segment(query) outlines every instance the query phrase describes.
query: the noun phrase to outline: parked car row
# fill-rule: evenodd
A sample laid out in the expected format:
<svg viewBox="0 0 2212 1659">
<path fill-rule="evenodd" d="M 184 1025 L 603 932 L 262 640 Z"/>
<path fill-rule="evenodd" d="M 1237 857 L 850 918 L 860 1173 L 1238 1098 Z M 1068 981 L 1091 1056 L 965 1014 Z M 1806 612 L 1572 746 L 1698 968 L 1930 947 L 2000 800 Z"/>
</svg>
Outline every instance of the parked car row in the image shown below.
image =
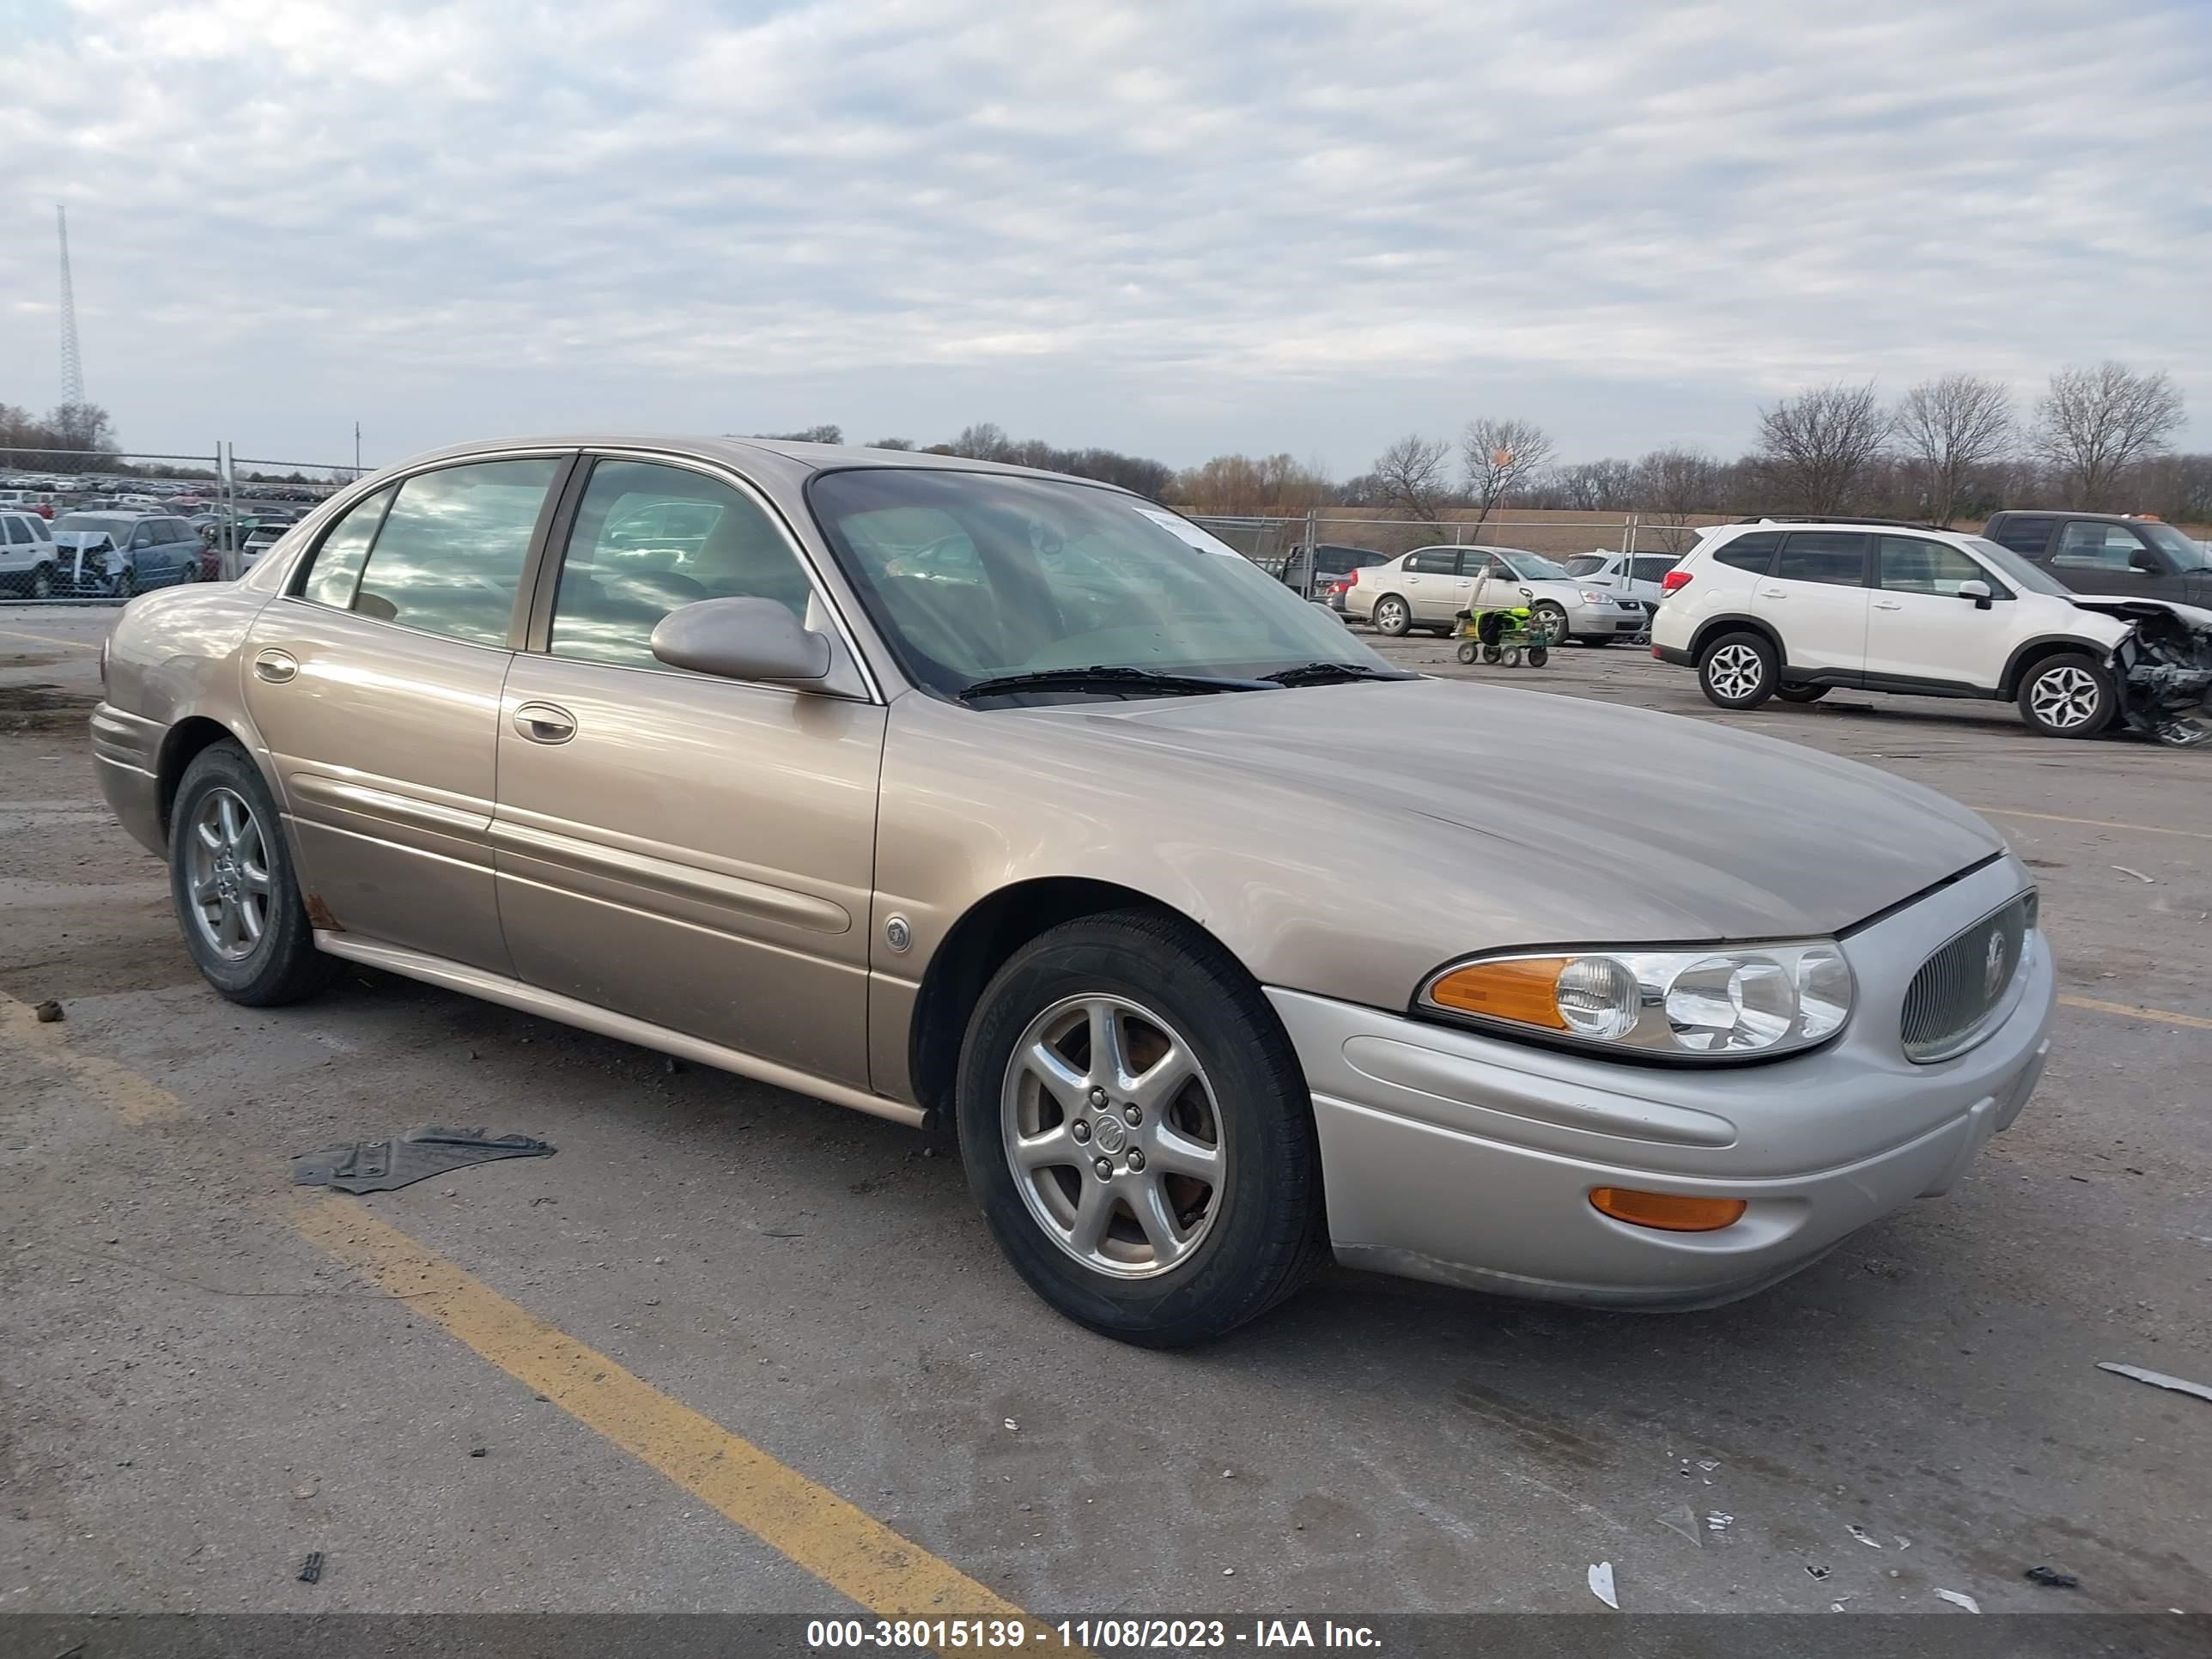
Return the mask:
<svg viewBox="0 0 2212 1659">
<path fill-rule="evenodd" d="M 1370 623 L 1380 633 L 1395 637 L 1419 629 L 1448 635 L 1455 629 L 1458 618 L 1472 611 L 1526 605 L 1532 611 L 1532 625 L 1542 627 L 1553 641 L 1601 645 L 1645 635 L 1650 615 L 1644 603 L 1606 586 L 1577 580 L 1562 565 L 1534 552 L 1504 547 L 1434 545 L 1413 550 L 1397 558 L 1352 572 L 1343 598 L 1346 616 Z"/>
</svg>

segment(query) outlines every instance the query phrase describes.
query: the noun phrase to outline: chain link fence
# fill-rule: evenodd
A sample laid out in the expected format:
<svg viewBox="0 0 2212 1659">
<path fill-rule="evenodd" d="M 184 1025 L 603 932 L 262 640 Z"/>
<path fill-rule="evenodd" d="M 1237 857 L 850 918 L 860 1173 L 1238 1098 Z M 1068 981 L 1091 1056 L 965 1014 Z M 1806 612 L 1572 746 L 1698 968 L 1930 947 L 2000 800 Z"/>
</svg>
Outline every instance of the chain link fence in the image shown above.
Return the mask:
<svg viewBox="0 0 2212 1659">
<path fill-rule="evenodd" d="M 1695 544 L 1698 526 L 1725 522 L 1720 515 L 1583 514 L 1570 513 L 1522 514 L 1476 522 L 1473 518 L 1443 517 L 1431 520 L 1391 518 L 1339 508 L 1298 517 L 1191 514 L 1194 521 L 1308 598 L 1314 598 L 1330 568 L 1346 562 L 1328 556 L 1332 550 L 1395 556 L 1418 547 L 1439 544 L 1504 546 L 1563 560 L 1578 554 L 1663 553 L 1679 555 Z"/>
<path fill-rule="evenodd" d="M 232 445 L 218 441 L 206 453 L 159 453 L 0 447 L 0 604 L 118 605 L 140 591 L 190 582 L 235 580 L 266 544 L 359 473 L 349 465 L 235 457 Z"/>
</svg>

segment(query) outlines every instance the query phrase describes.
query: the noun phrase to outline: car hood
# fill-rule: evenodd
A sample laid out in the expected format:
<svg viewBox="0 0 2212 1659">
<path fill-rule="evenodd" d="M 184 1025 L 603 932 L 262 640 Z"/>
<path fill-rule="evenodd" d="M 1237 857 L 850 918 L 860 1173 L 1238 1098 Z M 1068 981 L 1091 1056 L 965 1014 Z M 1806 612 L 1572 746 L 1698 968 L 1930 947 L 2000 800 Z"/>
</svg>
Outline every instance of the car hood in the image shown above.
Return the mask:
<svg viewBox="0 0 2212 1659">
<path fill-rule="evenodd" d="M 112 545 L 112 538 L 108 532 L 95 531 L 62 531 L 51 533 L 53 544 L 71 549 L 96 548 Z"/>
<path fill-rule="evenodd" d="M 1068 718 L 1149 754 L 1131 759 L 1132 775 L 1206 776 L 1231 792 L 1246 777 L 1255 837 L 1289 837 L 1306 860 L 1318 850 L 1382 907 L 1455 904 L 1482 913 L 1518 942 L 1691 941 L 1832 933 L 1890 908 L 2004 850 L 2006 842 L 1978 817 L 1931 790 L 1870 767 L 1691 719 L 1551 694 L 1441 680 L 1351 684 L 1033 711 L 1056 724 Z M 1302 823 L 1256 821 L 1297 797 L 1312 804 Z M 1346 844 L 1316 849 L 1315 835 L 1346 838 Z"/>
</svg>

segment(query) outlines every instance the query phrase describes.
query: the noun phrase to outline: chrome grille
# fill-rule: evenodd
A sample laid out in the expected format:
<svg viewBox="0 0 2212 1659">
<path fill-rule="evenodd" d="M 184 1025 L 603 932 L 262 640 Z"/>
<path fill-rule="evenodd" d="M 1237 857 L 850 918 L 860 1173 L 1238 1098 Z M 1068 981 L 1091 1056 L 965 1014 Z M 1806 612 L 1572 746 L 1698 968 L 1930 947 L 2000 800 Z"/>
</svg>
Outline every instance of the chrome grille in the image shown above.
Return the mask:
<svg viewBox="0 0 2212 1659">
<path fill-rule="evenodd" d="M 1911 981 L 1904 1000 L 1900 1036 L 1907 1059 L 1925 1064 L 1948 1058 L 1972 1046 L 2002 1005 L 2020 970 L 2028 938 L 2034 929 L 2038 900 L 2031 890 L 1960 933 L 1930 956 Z"/>
</svg>

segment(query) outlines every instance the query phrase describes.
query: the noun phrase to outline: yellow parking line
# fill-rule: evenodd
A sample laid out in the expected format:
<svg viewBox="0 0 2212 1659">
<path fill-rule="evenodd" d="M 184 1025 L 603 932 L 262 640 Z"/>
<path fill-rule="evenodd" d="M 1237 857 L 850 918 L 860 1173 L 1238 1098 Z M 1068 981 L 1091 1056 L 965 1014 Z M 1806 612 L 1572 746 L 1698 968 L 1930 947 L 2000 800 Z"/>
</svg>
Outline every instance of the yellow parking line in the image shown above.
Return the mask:
<svg viewBox="0 0 2212 1659">
<path fill-rule="evenodd" d="M 0 1030 L 21 1048 L 52 1066 L 129 1124 L 142 1125 L 183 1116 L 185 1109 L 175 1096 L 119 1064 L 80 1050 L 64 1041 L 63 1025 L 39 1024 L 30 1006 L 0 993 Z"/>
<path fill-rule="evenodd" d="M 2148 825 L 2123 821 L 2106 821 L 1993 807 L 1984 805 L 1972 809 L 1987 815 L 2009 817 L 2116 830 L 2165 835 L 2212 841 L 2212 832 Z"/>
<path fill-rule="evenodd" d="M 70 649 L 97 652 L 100 647 L 97 644 L 8 629 L 0 629 L 0 637 L 32 641 Z"/>
<path fill-rule="evenodd" d="M 2062 995 L 2057 1000 L 2063 1006 L 2083 1010 L 2173 1024 L 2193 1029 L 2212 1030 L 2212 1018 L 2098 1000 Z"/>
<path fill-rule="evenodd" d="M 1061 1652 L 1056 1633 L 981 1583 L 756 1446 L 507 1299 L 454 1263 L 347 1199 L 289 1194 L 286 1216 L 305 1238 L 438 1323 L 466 1346 L 872 1613 L 888 1620 L 1020 1621 L 1025 1650 Z M 129 1124 L 184 1119 L 189 1113 L 177 1096 L 112 1060 L 84 1053 L 66 1040 L 63 1025 L 38 1024 L 30 1007 L 0 993 L 0 1036 L 61 1072 Z M 958 1649 L 988 1645 L 969 1637 Z"/>
</svg>

